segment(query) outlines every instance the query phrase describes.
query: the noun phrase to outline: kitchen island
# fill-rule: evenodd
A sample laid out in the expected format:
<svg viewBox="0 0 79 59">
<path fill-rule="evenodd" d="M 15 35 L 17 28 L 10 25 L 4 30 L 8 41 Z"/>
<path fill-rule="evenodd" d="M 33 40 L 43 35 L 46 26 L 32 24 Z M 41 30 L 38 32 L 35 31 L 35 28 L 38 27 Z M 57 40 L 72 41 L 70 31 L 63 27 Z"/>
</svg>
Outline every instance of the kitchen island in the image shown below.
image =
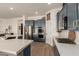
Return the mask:
<svg viewBox="0 0 79 59">
<path fill-rule="evenodd" d="M 28 53 L 28 51 L 26 51 L 28 46 L 29 48 L 30 46 L 30 44 L 34 41 L 32 40 L 22 40 L 16 39 L 12 39 L 10 40 L 0 40 L 0 56 L 17 56 L 24 55 L 24 53 Z"/>
<path fill-rule="evenodd" d="M 79 56 L 79 45 L 75 44 L 71 44 L 63 43 L 59 43 L 56 39 L 55 37 L 54 41 L 55 51 L 55 56 Z"/>
</svg>

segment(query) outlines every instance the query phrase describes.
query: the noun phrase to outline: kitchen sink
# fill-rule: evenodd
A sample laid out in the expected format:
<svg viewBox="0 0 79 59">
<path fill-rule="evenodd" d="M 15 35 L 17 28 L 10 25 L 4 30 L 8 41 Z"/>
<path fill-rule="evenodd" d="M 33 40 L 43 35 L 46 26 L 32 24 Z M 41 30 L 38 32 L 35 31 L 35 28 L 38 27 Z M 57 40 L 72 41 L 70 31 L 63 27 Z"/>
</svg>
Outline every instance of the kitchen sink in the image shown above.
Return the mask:
<svg viewBox="0 0 79 59">
<path fill-rule="evenodd" d="M 77 44 L 75 42 L 70 40 L 67 38 L 57 38 L 57 42 L 62 43 L 73 44 Z"/>
</svg>

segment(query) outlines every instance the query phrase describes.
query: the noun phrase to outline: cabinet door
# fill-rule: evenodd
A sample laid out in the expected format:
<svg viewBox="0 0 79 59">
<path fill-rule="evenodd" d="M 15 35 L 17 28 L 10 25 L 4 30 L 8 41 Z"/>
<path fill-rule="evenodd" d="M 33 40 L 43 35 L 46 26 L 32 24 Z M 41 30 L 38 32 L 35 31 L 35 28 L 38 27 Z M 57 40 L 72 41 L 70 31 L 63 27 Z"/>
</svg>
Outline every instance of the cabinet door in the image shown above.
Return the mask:
<svg viewBox="0 0 79 59">
<path fill-rule="evenodd" d="M 68 22 L 68 26 L 69 30 L 71 28 L 73 28 L 73 21 L 77 19 L 77 8 L 76 3 L 68 3 L 67 6 L 67 10 Z"/>
<path fill-rule="evenodd" d="M 67 15 L 67 4 L 64 4 L 63 9 L 63 17 L 66 17 Z"/>
<path fill-rule="evenodd" d="M 35 22 L 35 27 L 45 27 L 45 20 L 41 19 L 37 20 Z"/>
<path fill-rule="evenodd" d="M 59 11 L 57 14 L 57 31 L 59 31 Z"/>
<path fill-rule="evenodd" d="M 68 16 L 67 15 L 67 7 L 66 3 L 63 7 L 63 9 L 59 12 L 57 14 L 57 25 L 58 27 L 56 28 L 60 29 L 64 29 L 64 17 Z"/>
<path fill-rule="evenodd" d="M 64 29 L 63 18 L 63 10 L 61 10 L 61 12 L 59 14 L 59 29 Z"/>
<path fill-rule="evenodd" d="M 78 13 L 78 20 L 79 18 L 79 2 L 77 5 L 78 11 L 77 9 Z"/>
</svg>

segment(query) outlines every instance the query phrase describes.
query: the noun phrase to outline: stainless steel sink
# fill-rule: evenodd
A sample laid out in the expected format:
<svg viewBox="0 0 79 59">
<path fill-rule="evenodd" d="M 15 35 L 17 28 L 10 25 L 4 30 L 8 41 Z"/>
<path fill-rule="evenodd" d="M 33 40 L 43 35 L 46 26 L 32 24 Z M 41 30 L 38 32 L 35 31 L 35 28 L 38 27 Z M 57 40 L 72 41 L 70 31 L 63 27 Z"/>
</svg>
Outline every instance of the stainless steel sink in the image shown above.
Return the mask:
<svg viewBox="0 0 79 59">
<path fill-rule="evenodd" d="M 72 44 L 76 44 L 76 43 L 72 41 L 67 38 L 57 38 L 57 40 L 59 43 L 63 43 Z"/>
</svg>

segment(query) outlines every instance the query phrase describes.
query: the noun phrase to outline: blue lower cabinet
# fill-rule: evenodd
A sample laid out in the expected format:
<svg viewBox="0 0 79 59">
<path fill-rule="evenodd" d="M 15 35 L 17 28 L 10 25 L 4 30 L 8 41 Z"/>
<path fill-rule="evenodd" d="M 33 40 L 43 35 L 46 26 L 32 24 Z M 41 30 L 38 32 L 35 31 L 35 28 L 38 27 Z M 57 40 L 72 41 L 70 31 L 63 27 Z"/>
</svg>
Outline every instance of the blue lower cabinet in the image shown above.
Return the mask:
<svg viewBox="0 0 79 59">
<path fill-rule="evenodd" d="M 60 55 L 56 46 L 54 48 L 54 56 L 60 56 Z"/>
<path fill-rule="evenodd" d="M 23 52 L 23 56 L 30 56 L 31 51 L 30 50 L 30 45 L 24 49 Z"/>
</svg>

